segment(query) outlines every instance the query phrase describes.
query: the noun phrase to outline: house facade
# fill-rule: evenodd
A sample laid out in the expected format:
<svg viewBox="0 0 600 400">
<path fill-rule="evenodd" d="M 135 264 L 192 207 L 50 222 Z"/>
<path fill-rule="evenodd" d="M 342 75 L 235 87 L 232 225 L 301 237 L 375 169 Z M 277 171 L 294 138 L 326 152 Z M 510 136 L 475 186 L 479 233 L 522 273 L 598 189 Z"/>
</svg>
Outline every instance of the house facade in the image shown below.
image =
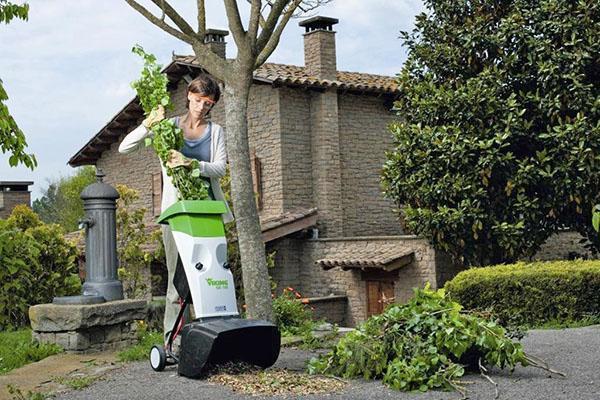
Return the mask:
<svg viewBox="0 0 600 400">
<path fill-rule="evenodd" d="M 0 181 L 0 219 L 5 219 L 10 216 L 14 208 L 18 205 L 25 205 L 29 207 L 31 203 L 31 192 L 28 187 L 34 184 L 32 181 Z"/>
<path fill-rule="evenodd" d="M 275 267 L 270 272 L 280 288 L 291 286 L 308 298 L 318 312 L 338 323 L 353 325 L 380 311 L 389 301 L 405 301 L 411 296 L 413 287 L 421 287 L 428 281 L 435 289 L 458 272 L 446 256 L 434 249 L 423 239 L 403 233 L 392 203 L 383 197 L 380 185 L 380 171 L 385 160 L 385 151 L 392 147 L 392 139 L 386 126 L 396 118 L 390 108 L 398 94 L 395 78 L 391 77 L 337 70 L 334 26 L 338 21 L 332 18 L 314 17 L 299 23 L 304 30 L 305 67 L 268 63 L 260 67 L 255 73 L 249 101 L 248 124 L 254 185 L 267 252 L 275 252 Z M 106 174 L 105 181 L 111 184 L 121 183 L 140 191 L 138 206 L 147 208 L 148 223 L 152 224 L 159 213 L 162 182 L 158 159 L 150 147 L 125 156 L 116 151 L 123 137 L 142 122 L 143 113 L 137 99 L 133 99 L 68 161 L 71 166 L 94 164 Z M 173 61 L 163 70 L 169 77 L 169 87 L 175 107 L 171 115 L 184 114 L 187 82 L 202 71 L 202 61 L 192 56 L 174 56 Z M 224 58 L 226 31 L 209 30 L 205 41 Z M 211 112 L 211 119 L 225 127 L 224 97 Z"/>
</svg>

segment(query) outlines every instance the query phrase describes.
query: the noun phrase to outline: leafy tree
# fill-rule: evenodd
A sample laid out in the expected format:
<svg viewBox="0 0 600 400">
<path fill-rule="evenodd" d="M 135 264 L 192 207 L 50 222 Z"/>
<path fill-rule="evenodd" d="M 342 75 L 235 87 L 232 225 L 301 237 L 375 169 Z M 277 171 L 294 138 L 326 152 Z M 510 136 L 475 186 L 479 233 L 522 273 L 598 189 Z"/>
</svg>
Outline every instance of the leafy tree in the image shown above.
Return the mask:
<svg viewBox="0 0 600 400">
<path fill-rule="evenodd" d="M 2 80 L 0 78 L 0 150 L 4 153 L 10 152 L 9 164 L 12 168 L 20 163 L 33 170 L 38 164 L 34 155 L 25 153 L 25 149 L 27 146 L 26 140 L 24 135 L 17 125 L 13 117 L 11 116 L 7 107 L 4 103 L 8 100 L 8 96 L 2 84 Z M 18 5 L 5 0 L 0 0 L 0 23 L 4 23 L 8 24 L 12 19 L 16 18 L 27 21 L 29 8 L 28 4 Z"/>
<path fill-rule="evenodd" d="M 401 207 L 401 216 L 408 230 L 429 239 L 435 246 L 447 251 L 466 264 L 484 265 L 506 262 L 533 255 L 544 241 L 561 227 L 569 227 L 581 233 L 597 246 L 599 242 L 590 225 L 592 205 L 597 203 L 600 190 L 600 3 L 592 0 L 573 1 L 471 0 L 458 2 L 447 0 L 426 0 L 429 12 L 418 15 L 413 33 L 402 32 L 402 38 L 409 51 L 408 59 L 399 76 L 401 95 L 395 105 L 401 120 L 391 126 L 396 146 L 388 155 L 383 174 L 384 191 Z"/>
<path fill-rule="evenodd" d="M 264 244 L 262 240 L 257 208 L 255 203 L 251 176 L 247 126 L 247 113 L 249 93 L 253 78 L 253 71 L 263 64 L 276 48 L 285 27 L 292 17 L 313 9 L 319 5 L 331 0 L 275 0 L 271 1 L 249 0 L 249 16 L 245 27 L 242 20 L 237 0 L 224 0 L 229 27 L 238 50 L 236 58 L 227 60 L 220 57 L 204 42 L 206 31 L 205 0 L 197 0 L 196 30 L 167 0 L 151 0 L 160 11 L 161 15 L 157 16 L 135 0 L 124 0 L 133 8 L 153 24 L 173 36 L 191 45 L 196 56 L 202 60 L 202 66 L 212 75 L 225 83 L 226 138 L 231 172 L 231 197 L 237 218 L 236 223 L 242 267 L 246 301 L 249 318 L 273 319 L 270 288 Z"/>
<path fill-rule="evenodd" d="M 34 200 L 32 207 L 33 209 L 45 223 L 56 223 L 62 226 L 68 233 L 78 229 L 78 220 L 84 216 L 83 203 L 80 197 L 82 190 L 90 184 L 96 181 L 94 166 L 85 166 L 77 169 L 74 175 L 66 177 L 60 177 L 53 181 L 50 181 L 48 186 L 41 198 Z"/>
</svg>

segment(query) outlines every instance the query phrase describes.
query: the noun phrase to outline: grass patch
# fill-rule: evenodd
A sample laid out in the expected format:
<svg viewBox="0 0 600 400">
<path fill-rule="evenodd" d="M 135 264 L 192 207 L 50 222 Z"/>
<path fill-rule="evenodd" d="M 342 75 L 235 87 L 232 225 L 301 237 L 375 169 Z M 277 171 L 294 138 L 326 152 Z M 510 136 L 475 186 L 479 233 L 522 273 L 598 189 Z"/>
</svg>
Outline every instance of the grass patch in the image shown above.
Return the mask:
<svg viewBox="0 0 600 400">
<path fill-rule="evenodd" d="M 53 397 L 53 393 L 44 393 L 28 391 L 24 393 L 18 388 L 14 386 L 9 384 L 7 387 L 8 392 L 11 396 L 11 400 L 44 400 L 49 399 Z"/>
<path fill-rule="evenodd" d="M 62 352 L 61 347 L 55 344 L 38 343 L 32 339 L 32 333 L 30 329 L 22 329 L 17 331 L 7 332 L 0 332 L 0 375 L 5 374 L 10 371 L 29 363 L 38 361 L 54 354 Z"/>
<path fill-rule="evenodd" d="M 139 324 L 138 327 L 138 337 L 139 343 L 118 353 L 117 357 L 119 361 L 126 362 L 139 361 L 148 359 L 150 350 L 155 345 L 164 343 L 163 335 L 162 332 L 148 331 L 145 327 L 146 325 Z"/>
<path fill-rule="evenodd" d="M 96 381 L 101 378 L 98 376 L 81 376 L 79 377 L 64 377 L 54 378 L 55 382 L 68 387 L 75 390 L 80 390 L 89 386 Z"/>
</svg>

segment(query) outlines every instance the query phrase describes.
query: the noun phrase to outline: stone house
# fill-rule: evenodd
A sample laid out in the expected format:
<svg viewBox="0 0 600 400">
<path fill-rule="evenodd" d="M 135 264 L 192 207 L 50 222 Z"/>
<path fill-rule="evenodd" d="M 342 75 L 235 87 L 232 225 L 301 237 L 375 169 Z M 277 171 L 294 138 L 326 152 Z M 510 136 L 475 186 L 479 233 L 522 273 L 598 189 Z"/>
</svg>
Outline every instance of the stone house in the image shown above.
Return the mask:
<svg viewBox="0 0 600 400">
<path fill-rule="evenodd" d="M 248 118 L 254 185 L 264 238 L 269 252 L 276 251 L 274 268 L 271 272 L 280 289 L 290 285 L 304 295 L 317 311 L 338 323 L 353 325 L 380 311 L 387 302 L 407 300 L 411 295 L 413 287 L 421 287 L 427 282 L 437 288 L 457 272 L 445 256 L 431 247 L 424 239 L 404 234 L 393 210 L 393 204 L 381 195 L 380 170 L 393 141 L 386 127 L 396 117 L 390 110 L 398 92 L 394 77 L 337 70 L 334 26 L 338 21 L 332 18 L 314 17 L 299 23 L 304 29 L 305 66 L 266 63 L 255 71 L 249 102 Z M 124 135 L 140 124 L 143 117 L 139 101 L 135 98 L 127 104 L 68 161 L 72 167 L 94 164 L 106 173 L 105 181 L 111 184 L 123 183 L 140 191 L 139 205 L 149 209 L 148 217 L 151 224 L 160 211 L 161 181 L 159 161 L 150 148 L 128 155 L 119 154 L 117 148 Z M 172 62 L 164 68 L 175 107 L 171 115 L 185 113 L 185 90 L 187 83 L 202 70 L 202 61 L 192 56 L 174 56 Z M 224 58 L 227 31 L 209 30 L 205 41 Z M 225 127 L 224 97 L 212 111 L 212 119 Z"/>
<path fill-rule="evenodd" d="M 30 207 L 31 201 L 31 192 L 28 187 L 34 184 L 32 181 L 0 181 L 0 219 L 5 219 L 9 217 L 15 207 L 22 204 Z"/>
</svg>

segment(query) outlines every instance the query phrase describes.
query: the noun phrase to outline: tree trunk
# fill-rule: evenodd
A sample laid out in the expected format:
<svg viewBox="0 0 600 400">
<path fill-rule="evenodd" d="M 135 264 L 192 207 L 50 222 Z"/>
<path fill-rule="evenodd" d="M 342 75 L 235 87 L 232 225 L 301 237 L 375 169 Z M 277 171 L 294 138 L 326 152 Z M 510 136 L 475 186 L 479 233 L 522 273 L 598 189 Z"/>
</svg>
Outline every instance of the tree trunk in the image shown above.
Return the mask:
<svg viewBox="0 0 600 400">
<path fill-rule="evenodd" d="M 265 248 L 262 238 L 259 220 L 254 196 L 251 173 L 248 140 L 247 111 L 249 92 L 252 79 L 252 72 L 250 68 L 235 75 L 239 77 L 237 81 L 225 86 L 226 137 L 228 157 L 231 169 L 231 197 L 234 209 L 242 268 L 242 276 L 248 317 L 254 319 L 262 319 L 273 321 L 270 284 L 265 255 Z"/>
</svg>

